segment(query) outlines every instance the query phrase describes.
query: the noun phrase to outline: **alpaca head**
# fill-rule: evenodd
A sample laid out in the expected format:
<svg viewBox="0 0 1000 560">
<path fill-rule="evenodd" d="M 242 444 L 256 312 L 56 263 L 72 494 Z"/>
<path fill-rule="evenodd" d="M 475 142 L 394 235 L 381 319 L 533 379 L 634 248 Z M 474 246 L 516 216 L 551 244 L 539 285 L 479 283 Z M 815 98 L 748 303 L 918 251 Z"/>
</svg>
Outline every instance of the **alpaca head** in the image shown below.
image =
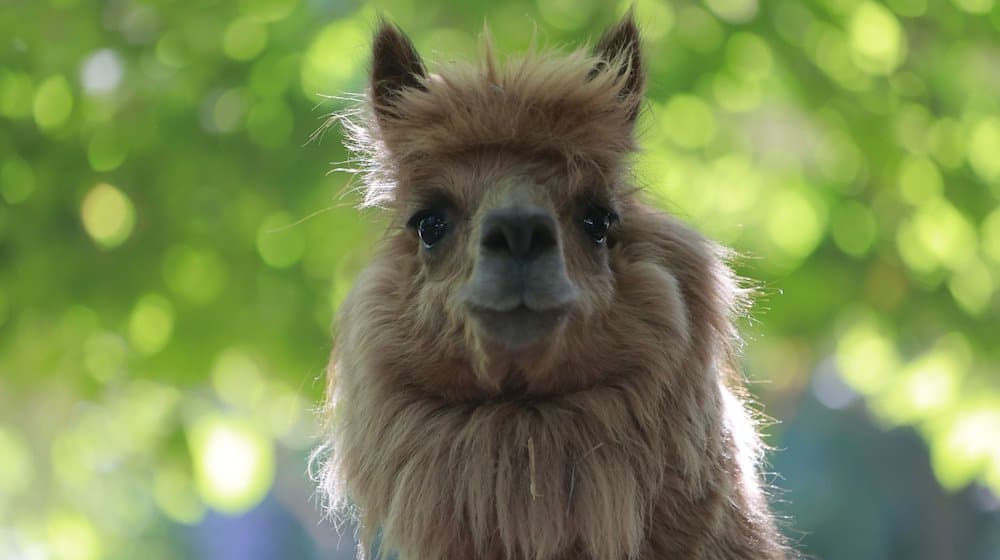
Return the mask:
<svg viewBox="0 0 1000 560">
<path fill-rule="evenodd" d="M 498 64 L 486 40 L 485 59 L 477 64 L 451 63 L 430 72 L 408 39 L 395 27 L 382 22 L 375 36 L 369 94 L 363 117 L 344 118 L 349 138 L 365 166 L 366 203 L 388 208 L 393 224 L 372 263 L 364 269 L 339 311 L 336 353 L 330 367 L 327 411 L 331 414 L 331 437 L 318 452 L 325 457 L 322 484 L 335 504 L 349 494 L 359 503 L 365 541 L 381 526 L 385 541 L 409 558 L 555 558 L 766 557 L 749 550 L 777 546 L 754 475 L 758 446 L 750 422 L 730 388 L 737 339 L 732 319 L 741 309 L 743 293 L 725 262 L 725 251 L 679 221 L 644 204 L 637 195 L 628 166 L 644 83 L 637 29 L 630 14 L 604 35 L 594 51 L 534 54 Z"/>
<path fill-rule="evenodd" d="M 381 22 L 374 41 L 369 96 L 371 119 L 350 128 L 356 144 L 369 158 L 367 202 L 390 208 L 397 228 L 390 239 L 402 285 L 401 323 L 425 334 L 422 343 L 457 362 L 467 361 L 480 386 L 539 387 L 546 368 L 572 351 L 598 359 L 599 346 L 581 353 L 578 343 L 595 338 L 583 331 L 603 329 L 598 322 L 611 320 L 618 282 L 611 253 L 617 250 L 633 199 L 626 158 L 634 149 L 633 134 L 644 85 L 637 27 L 630 14 L 606 33 L 592 53 L 580 51 L 567 55 L 531 53 L 520 60 L 499 64 L 486 41 L 486 59 L 478 64 L 451 64 L 436 74 L 429 72 L 411 42 L 393 25 Z"/>
</svg>

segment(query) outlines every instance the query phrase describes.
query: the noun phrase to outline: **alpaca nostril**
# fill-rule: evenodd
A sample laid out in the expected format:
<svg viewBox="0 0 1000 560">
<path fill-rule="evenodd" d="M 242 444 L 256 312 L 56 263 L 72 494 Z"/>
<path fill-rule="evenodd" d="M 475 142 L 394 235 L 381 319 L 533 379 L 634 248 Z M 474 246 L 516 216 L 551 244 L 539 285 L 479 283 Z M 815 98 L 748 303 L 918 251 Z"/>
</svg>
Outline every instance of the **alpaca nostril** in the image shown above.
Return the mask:
<svg viewBox="0 0 1000 560">
<path fill-rule="evenodd" d="M 481 241 L 482 250 L 489 254 L 517 259 L 533 258 L 551 251 L 557 247 L 557 233 L 555 220 L 548 212 L 538 209 L 507 208 L 493 211 L 484 219 Z"/>
</svg>

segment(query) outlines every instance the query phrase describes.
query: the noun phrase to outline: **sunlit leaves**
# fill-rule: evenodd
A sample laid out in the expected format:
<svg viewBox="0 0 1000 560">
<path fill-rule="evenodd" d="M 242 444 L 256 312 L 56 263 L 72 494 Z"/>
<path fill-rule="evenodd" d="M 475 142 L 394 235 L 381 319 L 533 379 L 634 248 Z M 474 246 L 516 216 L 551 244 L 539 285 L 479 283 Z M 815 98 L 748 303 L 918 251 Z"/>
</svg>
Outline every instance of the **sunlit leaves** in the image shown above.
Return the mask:
<svg viewBox="0 0 1000 560">
<path fill-rule="evenodd" d="M 10 539 L 39 557 L 134 558 L 120 543 L 145 541 L 153 522 L 198 523 L 209 509 L 235 512 L 254 507 L 272 485 L 277 450 L 309 448 L 314 430 L 310 411 L 323 388 L 316 380 L 328 355 L 331 317 L 350 289 L 385 223 L 355 213 L 347 175 L 326 175 L 331 163 L 348 160 L 335 127 L 320 142 L 306 143 L 327 113 L 346 107 L 345 93 L 363 93 L 374 7 L 293 0 L 246 0 L 211 4 L 111 2 L 97 12 L 84 1 L 22 3 L 1 34 L 7 48 L 0 52 L 0 255 L 0 375 L 3 411 L 18 420 L 0 419 L 0 513 L 17 513 L 15 529 L 0 528 L 0 557 Z M 996 0 L 766 0 L 639 0 L 634 6 L 643 31 L 650 95 L 638 131 L 637 181 L 649 198 L 745 256 L 737 264 L 766 294 L 754 314 L 767 335 L 753 341 L 769 366 L 756 374 L 773 382 L 752 388 L 766 399 L 792 400 L 810 384 L 804 372 L 834 364 L 816 383 L 836 407 L 861 396 L 878 423 L 913 426 L 929 443 L 934 471 L 948 489 L 979 481 L 1000 490 L 996 366 L 1000 267 L 1000 115 L 996 92 Z M 477 56 L 476 32 L 486 18 L 502 51 L 591 41 L 633 2 L 535 0 L 525 3 L 391 3 L 377 6 L 409 32 L 434 70 L 434 63 Z M 27 496 L 51 509 L 21 514 Z"/>
<path fill-rule="evenodd" d="M 5 458 L 0 463 L 0 518 L 9 513 L 4 511 L 6 503 L 10 503 L 11 498 L 28 490 L 33 480 L 35 473 L 32 467 L 33 459 L 29 445 L 21 435 L 8 427 L 0 425 L 0 457 Z"/>
<path fill-rule="evenodd" d="M 643 22 L 643 39 L 652 42 L 660 41 L 672 31 L 674 26 L 676 17 L 672 3 L 665 0 L 639 0 L 623 2 L 623 10 L 634 5 L 636 19 Z"/>
<path fill-rule="evenodd" d="M 163 278 L 170 289 L 179 296 L 190 302 L 201 304 L 207 303 L 214 299 L 225 286 L 228 276 L 220 258 L 210 250 L 183 245 L 178 245 L 169 249 L 162 261 Z"/>
<path fill-rule="evenodd" d="M 717 15 L 724 20 L 735 24 L 744 23 L 752 19 L 756 16 L 758 9 L 758 0 L 705 0 L 705 4 Z"/>
<path fill-rule="evenodd" d="M 991 117 L 978 120 L 972 128 L 969 140 L 968 153 L 969 163 L 978 175 L 987 183 L 1000 184 L 1000 157 L 996 154 L 1000 154 L 1000 117 Z M 1000 195 L 1000 186 L 995 190 Z"/>
<path fill-rule="evenodd" d="M 290 216 L 281 212 L 277 212 L 268 217 L 260 226 L 257 236 L 257 249 L 262 259 L 269 265 L 276 268 L 286 268 L 295 264 L 302 258 L 306 248 L 306 240 L 303 228 L 291 220 Z"/>
<path fill-rule="evenodd" d="M 226 29 L 223 35 L 223 49 L 227 56 L 237 60 L 248 60 L 252 59 L 262 52 L 267 45 L 268 37 L 267 28 L 262 24 L 250 18 L 234 20 Z"/>
<path fill-rule="evenodd" d="M 135 220 L 135 210 L 131 201 L 121 190 L 107 183 L 99 183 L 92 188 L 85 197 L 81 206 L 81 216 L 85 230 L 98 245 L 108 248 L 116 247 L 125 241 L 131 233 Z"/>
<path fill-rule="evenodd" d="M 127 149 L 119 135 L 112 129 L 104 128 L 95 132 L 87 145 L 87 156 L 92 169 L 99 172 L 111 171 L 121 166 L 127 156 Z"/>
<path fill-rule="evenodd" d="M 869 1 L 859 3 L 852 14 L 849 23 L 849 42 L 855 57 L 855 61 L 862 70 L 874 74 L 888 74 L 895 70 L 906 57 L 907 45 L 903 31 L 898 21 L 890 11 L 880 4 Z"/>
<path fill-rule="evenodd" d="M 831 228 L 832 236 L 838 248 L 847 254 L 858 257 L 865 256 L 871 249 L 875 241 L 878 232 L 875 214 L 866 205 L 854 200 L 848 200 L 843 202 L 834 209 L 831 221 Z"/>
<path fill-rule="evenodd" d="M 133 309 L 129 319 L 128 331 L 131 344 L 140 352 L 146 354 L 154 354 L 159 352 L 166 346 L 170 339 L 174 328 L 174 311 L 170 301 L 158 294 L 150 293 L 145 295 L 138 301 Z"/>
<path fill-rule="evenodd" d="M 0 162 L 0 195 L 9 204 L 17 204 L 26 200 L 35 189 L 35 173 L 29 164 L 23 159 L 14 156 Z"/>
<path fill-rule="evenodd" d="M 258 503 L 269 489 L 274 475 L 274 453 L 272 440 L 249 424 L 236 418 L 213 414 L 200 418 L 188 428 L 187 432 L 194 463 L 195 482 L 202 499 L 213 508 L 229 513 L 241 513 Z"/>
<path fill-rule="evenodd" d="M 332 22 L 315 35 L 305 52 L 301 65 L 301 83 L 302 93 L 310 100 L 319 100 L 321 95 L 340 95 L 359 85 L 364 61 L 364 56 L 358 48 L 365 43 L 367 36 L 359 22 L 348 19 Z"/>
<path fill-rule="evenodd" d="M 20 118 L 30 115 L 32 111 L 34 95 L 34 84 L 31 76 L 27 74 L 0 69 L 0 114 L 10 118 Z"/>
<path fill-rule="evenodd" d="M 80 80 L 84 90 L 91 95 L 109 93 L 119 86 L 123 77 L 124 71 L 122 59 L 118 52 L 110 49 L 101 49 L 88 56 L 82 64 L 80 72 Z"/>
<path fill-rule="evenodd" d="M 63 124 L 70 116 L 74 103 L 74 97 L 68 83 L 62 75 L 56 75 L 43 80 L 34 96 L 33 111 L 35 121 L 41 129 L 53 129 Z"/>
<path fill-rule="evenodd" d="M 194 524 L 201 520 L 205 512 L 205 508 L 197 492 L 191 475 L 188 470 L 177 465 L 167 463 L 159 467 L 153 475 L 152 488 L 152 493 L 156 504 L 165 515 L 175 522 L 186 524 Z"/>
<path fill-rule="evenodd" d="M 660 121 L 672 141 L 679 146 L 685 148 L 698 148 L 706 145 L 713 139 L 715 132 L 715 119 L 710 107 L 697 97 L 690 95 L 679 95 L 670 99 L 667 103 Z"/>
<path fill-rule="evenodd" d="M 578 29 L 586 24 L 596 7 L 596 0 L 538 0 L 538 13 L 546 23 L 556 28 L 568 30 Z"/>
</svg>

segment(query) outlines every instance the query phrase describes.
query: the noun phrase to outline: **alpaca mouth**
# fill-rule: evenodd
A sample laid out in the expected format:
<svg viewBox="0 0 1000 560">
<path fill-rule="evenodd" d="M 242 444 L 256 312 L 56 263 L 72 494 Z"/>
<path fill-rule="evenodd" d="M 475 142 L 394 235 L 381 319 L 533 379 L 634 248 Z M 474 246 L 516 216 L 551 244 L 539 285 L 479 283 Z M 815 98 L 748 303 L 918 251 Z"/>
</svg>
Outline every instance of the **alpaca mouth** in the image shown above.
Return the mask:
<svg viewBox="0 0 1000 560">
<path fill-rule="evenodd" d="M 481 331 L 491 340 L 509 349 L 522 349 L 542 342 L 560 325 L 567 314 L 570 306 L 561 306 L 539 309 L 521 303 L 513 307 L 500 309 L 470 305 L 469 310 Z"/>
</svg>

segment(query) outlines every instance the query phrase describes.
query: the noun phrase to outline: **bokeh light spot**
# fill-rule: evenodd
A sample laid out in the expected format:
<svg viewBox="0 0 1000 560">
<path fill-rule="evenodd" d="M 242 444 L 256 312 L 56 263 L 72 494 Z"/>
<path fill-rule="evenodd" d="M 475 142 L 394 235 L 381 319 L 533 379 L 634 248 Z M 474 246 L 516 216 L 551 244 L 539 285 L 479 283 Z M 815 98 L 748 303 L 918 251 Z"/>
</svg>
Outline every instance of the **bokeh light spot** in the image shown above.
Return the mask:
<svg viewBox="0 0 1000 560">
<path fill-rule="evenodd" d="M 787 257 L 799 260 L 809 255 L 821 241 L 826 227 L 826 208 L 823 202 L 807 187 L 799 185 L 784 188 L 775 193 L 769 205 L 766 230 L 773 244 Z M 779 259 L 782 254 L 774 256 Z"/>
<path fill-rule="evenodd" d="M 973 169 L 984 181 L 993 182 L 1000 180 L 1000 117 L 990 117 L 979 120 L 972 129 L 967 149 L 969 162 Z"/>
<path fill-rule="evenodd" d="M 982 232 L 982 247 L 987 257 L 991 259 L 996 266 L 1000 269 L 1000 208 L 996 208 L 984 218 L 981 228 Z"/>
<path fill-rule="evenodd" d="M 773 58 L 768 44 L 756 34 L 745 32 L 740 32 L 732 35 L 726 44 L 726 57 L 728 66 L 735 72 L 754 79 L 761 79 L 766 77 L 771 71 L 773 64 Z"/>
<path fill-rule="evenodd" d="M 99 533 L 90 520 L 82 514 L 67 512 L 59 512 L 50 516 L 47 525 L 47 541 L 52 560 L 99 560 L 102 556 L 102 549 Z"/>
<path fill-rule="evenodd" d="M 242 18 L 229 23 L 223 35 L 223 50 L 227 56 L 236 60 L 245 61 L 253 59 L 263 51 L 268 41 L 268 33 L 265 25 L 251 18 Z"/>
<path fill-rule="evenodd" d="M 966 217 L 948 201 L 939 197 L 924 202 L 911 218 L 900 225 L 897 231 L 897 245 L 904 262 L 912 269 L 919 272 L 932 272 L 942 267 L 955 268 L 966 262 L 975 252 L 977 245 L 976 231 Z"/>
<path fill-rule="evenodd" d="M 419 53 L 427 53 L 427 57 L 457 59 L 475 57 L 477 45 L 475 38 L 466 31 L 453 28 L 436 28 L 420 34 L 414 39 Z"/>
<path fill-rule="evenodd" d="M 545 22 L 558 29 L 567 30 L 578 29 L 587 23 L 595 9 L 595 0 L 538 0 L 538 13 Z"/>
<path fill-rule="evenodd" d="M 33 105 L 33 112 L 36 124 L 42 129 L 51 129 L 56 128 L 64 124 L 73 110 L 74 98 L 67 80 L 62 75 L 56 75 L 48 78 L 42 82 L 35 94 Z"/>
<path fill-rule="evenodd" d="M 102 49 L 93 53 L 85 59 L 80 70 L 80 81 L 83 88 L 89 94 L 101 94 L 110 92 L 116 89 L 121 82 L 124 72 L 124 67 L 120 56 L 116 51 L 109 49 Z"/>
<path fill-rule="evenodd" d="M 684 46 L 694 51 L 706 54 L 716 51 L 720 46 L 725 36 L 724 29 L 710 13 L 692 4 L 685 3 L 677 9 L 677 23 L 676 27 L 677 37 Z"/>
<path fill-rule="evenodd" d="M 128 347 L 122 337 L 112 332 L 101 331 L 90 335 L 86 340 L 84 346 L 84 365 L 87 372 L 100 382 L 107 383 L 121 376 L 124 372 L 124 367 L 128 352 Z"/>
<path fill-rule="evenodd" d="M 187 434 L 193 460 L 196 486 L 204 502 L 219 511 L 230 514 L 242 513 L 257 505 L 265 496 L 272 482 L 275 470 L 273 443 L 269 438 L 260 433 L 247 422 L 218 414 L 211 414 L 200 418 L 188 428 Z"/>
<path fill-rule="evenodd" d="M 201 121 L 204 128 L 210 132 L 219 133 L 230 133 L 235 131 L 241 126 L 246 110 L 246 96 L 241 88 L 233 88 L 217 94 L 208 96 L 205 100 L 202 107 Z"/>
<path fill-rule="evenodd" d="M 163 276 L 169 288 L 178 295 L 191 302 L 201 304 L 207 303 L 216 298 L 226 284 L 227 276 L 224 264 L 214 252 L 204 249 L 199 249 L 184 245 L 178 245 L 169 249 L 163 260 Z"/>
<path fill-rule="evenodd" d="M 279 99 L 261 101 L 254 105 L 249 112 L 247 122 L 247 133 L 251 139 L 260 146 L 273 149 L 281 147 L 287 143 L 293 131 L 294 119 L 292 111 Z"/>
<path fill-rule="evenodd" d="M 0 194 L 8 204 L 18 204 L 25 201 L 35 189 L 35 175 L 31 166 L 22 159 L 15 156 L 5 160 L 0 168 Z"/>
<path fill-rule="evenodd" d="M 756 16 L 758 9 L 758 4 L 757 0 L 704 0 L 709 9 L 722 19 L 730 23 L 738 24 L 747 22 L 751 20 Z"/>
<path fill-rule="evenodd" d="M 883 329 L 870 318 L 863 318 L 856 321 L 838 340 L 835 358 L 842 378 L 863 395 L 873 395 L 886 386 L 900 365 L 900 359 L 892 340 Z"/>
<path fill-rule="evenodd" d="M 189 62 L 190 54 L 180 31 L 176 30 L 171 30 L 163 34 L 157 42 L 156 47 L 156 52 L 157 60 L 168 67 L 175 68 L 180 68 L 185 66 Z"/>
<path fill-rule="evenodd" d="M 135 211 L 131 200 L 120 190 L 106 183 L 99 183 L 90 190 L 85 197 L 81 207 L 81 213 L 84 229 L 97 244 L 106 248 L 116 247 L 124 242 L 132 232 L 135 220 Z"/>
<path fill-rule="evenodd" d="M 989 468 L 991 463 L 995 466 L 998 459 L 996 450 L 1000 448 L 1000 403 L 990 403 L 989 405 L 972 407 L 957 411 L 954 415 L 940 420 L 932 431 L 932 439 L 935 443 L 931 448 L 931 461 L 936 477 L 944 488 L 956 491 L 964 487 Z"/>
<path fill-rule="evenodd" d="M 956 168 L 963 164 L 966 156 L 965 137 L 966 133 L 956 120 L 949 118 L 943 118 L 934 122 L 927 132 L 927 144 L 935 160 L 942 165 L 951 168 Z"/>
<path fill-rule="evenodd" d="M 145 295 L 137 302 L 130 315 L 128 331 L 131 344 L 141 353 L 151 355 L 160 352 L 168 343 L 172 335 L 174 324 L 174 310 L 169 300 L 158 294 L 150 293 Z"/>
<path fill-rule="evenodd" d="M 338 94 L 344 91 L 348 91 L 361 82 L 362 70 L 367 54 L 365 50 L 368 38 L 357 23 L 348 19 L 334 22 L 326 26 L 319 32 L 306 51 L 301 64 L 301 84 L 303 93 L 310 99 L 315 99 L 318 94 Z"/>
<path fill-rule="evenodd" d="M 261 225 L 257 234 L 257 248 L 259 254 L 266 264 L 275 268 L 287 268 L 297 263 L 305 253 L 306 243 L 304 228 L 299 224 L 294 223 L 290 216 L 283 212 L 277 212 L 267 217 Z"/>
<path fill-rule="evenodd" d="M 993 8 L 994 4 L 994 0 L 952 0 L 952 3 L 961 9 L 967 12 L 977 14 L 988 14 Z"/>
<path fill-rule="evenodd" d="M 710 107 L 698 97 L 684 94 L 675 96 L 668 102 L 662 114 L 660 126 L 665 127 L 672 141 L 679 146 L 686 148 L 698 148 L 709 144 L 715 136 L 715 118 Z"/>
<path fill-rule="evenodd" d="M 971 315 L 980 315 L 987 310 L 996 287 L 995 281 L 988 268 L 980 259 L 973 257 L 965 262 L 953 272 L 948 284 L 949 290 L 959 306 Z"/>
<path fill-rule="evenodd" d="M 643 39 L 652 42 L 660 41 L 670 33 L 674 26 L 675 20 L 675 15 L 671 4 L 664 0 L 626 0 L 622 5 L 622 11 L 634 5 L 637 20 L 643 22 Z"/>
<path fill-rule="evenodd" d="M 908 156 L 901 162 L 898 175 L 898 179 L 901 197 L 912 205 L 920 205 L 941 195 L 943 188 L 943 181 L 936 165 L 927 158 L 912 156 Z"/>
<path fill-rule="evenodd" d="M 888 0 L 888 5 L 898 14 L 905 17 L 916 18 L 925 14 L 927 7 L 927 0 Z"/>
<path fill-rule="evenodd" d="M 189 473 L 178 467 L 170 465 L 166 465 L 156 470 L 153 479 L 152 492 L 155 503 L 165 515 L 175 522 L 187 525 L 194 525 L 204 517 L 204 508 L 200 501 L 193 481 Z"/>
<path fill-rule="evenodd" d="M 7 71 L 0 68 L 0 114 L 13 119 L 23 118 L 32 114 L 33 101 L 35 93 L 33 80 L 29 74 Z"/>
<path fill-rule="evenodd" d="M 241 410 L 252 410 L 256 408 L 264 394 L 264 377 L 259 367 L 255 361 L 246 351 L 236 348 L 229 348 L 220 353 L 215 361 L 211 372 L 212 384 L 219 398 L 227 404 Z"/>
<path fill-rule="evenodd" d="M 849 41 L 852 51 L 856 55 L 854 59 L 862 70 L 872 74 L 890 74 L 901 64 L 906 54 L 905 37 L 897 19 L 889 10 L 880 4 L 867 1 L 858 4 L 849 21 Z"/>
<path fill-rule="evenodd" d="M 857 257 L 861 257 L 867 254 L 871 249 L 876 237 L 877 229 L 876 217 L 867 206 L 857 201 L 849 200 L 838 206 L 834 209 L 831 219 L 831 231 L 834 242 L 844 253 Z"/>
<path fill-rule="evenodd" d="M 0 424 L 0 457 L 4 458 L 0 462 L 0 516 L 4 515 L 5 506 L 12 498 L 29 490 L 35 471 L 31 451 L 27 443 L 19 434 Z"/>
<path fill-rule="evenodd" d="M 100 172 L 112 171 L 122 165 L 126 158 L 128 153 L 124 143 L 113 129 L 103 128 L 94 133 L 88 144 L 88 160 L 93 170 Z"/>
<path fill-rule="evenodd" d="M 958 395 L 959 386 L 969 365 L 970 350 L 968 343 L 961 335 L 953 334 L 941 338 L 930 351 L 926 352 L 907 364 L 899 371 L 893 384 L 876 404 L 879 413 L 887 420 L 895 424 L 911 424 L 922 418 L 939 414 L 951 408 Z"/>
<path fill-rule="evenodd" d="M 272 435 L 279 438 L 293 438 L 297 435 L 305 435 L 293 433 L 293 429 L 297 426 L 307 406 L 303 399 L 299 396 L 284 383 L 279 380 L 272 380 L 266 387 L 267 398 L 259 409 L 259 413 L 262 425 L 267 426 Z"/>
<path fill-rule="evenodd" d="M 273 22 L 283 19 L 290 15 L 298 4 L 298 0 L 240 0 L 241 10 L 248 15 L 259 21 Z"/>
</svg>

